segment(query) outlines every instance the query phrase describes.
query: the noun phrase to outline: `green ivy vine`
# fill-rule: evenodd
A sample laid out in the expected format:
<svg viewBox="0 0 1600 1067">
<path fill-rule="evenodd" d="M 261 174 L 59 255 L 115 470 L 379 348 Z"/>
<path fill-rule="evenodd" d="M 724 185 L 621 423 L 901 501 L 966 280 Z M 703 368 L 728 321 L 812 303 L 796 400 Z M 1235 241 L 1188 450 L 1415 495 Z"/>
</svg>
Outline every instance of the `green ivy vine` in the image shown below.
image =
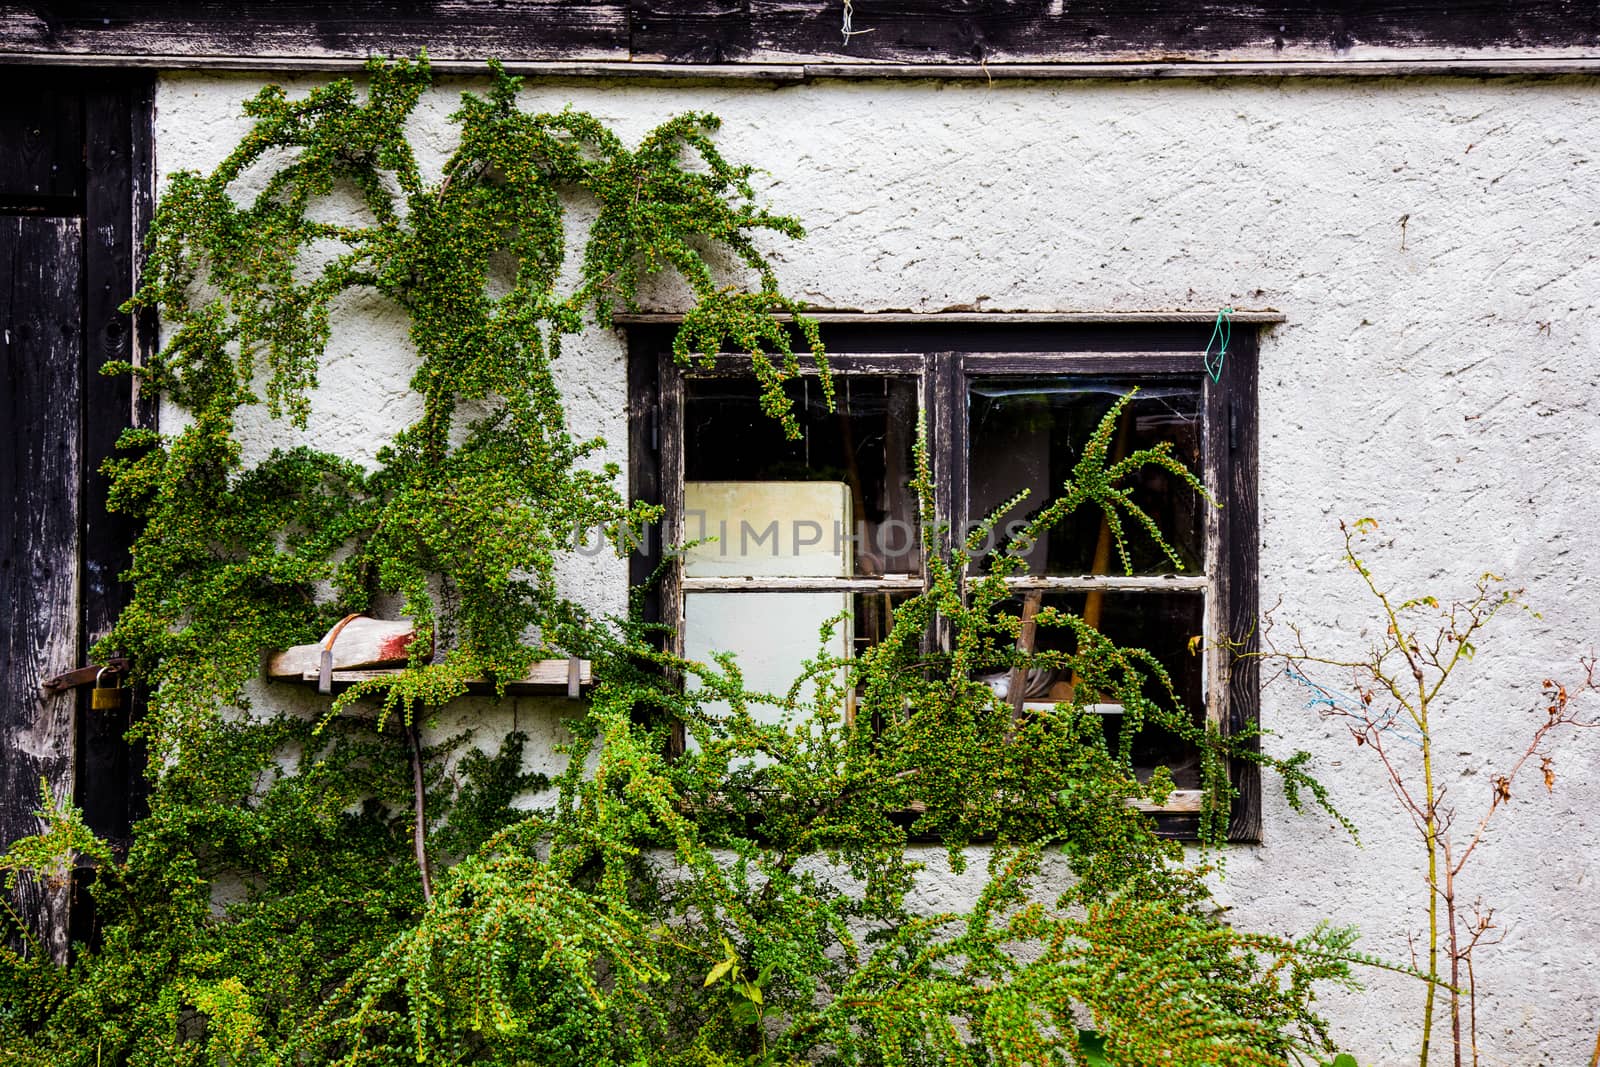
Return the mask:
<svg viewBox="0 0 1600 1067">
<path fill-rule="evenodd" d="M 490 93 L 462 96 L 459 145 L 436 183 L 422 177 L 405 126 L 430 78 L 424 61 L 375 65 L 295 99 L 270 86 L 245 105 L 253 129 L 212 174 L 174 174 L 151 228 L 149 270 L 134 305 L 159 309 L 169 332 L 158 358 L 133 372 L 189 415 L 180 430 L 128 434 L 111 502 L 144 522 L 129 575 L 135 596 L 102 647 L 128 653 L 152 696 L 139 732 L 150 747 L 151 807 L 123 858 L 96 848 L 71 809 L 51 810 L 51 833 L 12 849 L 0 867 L 46 874 L 65 852 L 100 856 L 93 893 L 104 935 L 63 970 L 27 947 L 0 949 L 0 1037 L 10 1062 L 53 1065 L 556 1064 L 585 1065 L 1278 1064 L 1322 1062 L 1333 1050 L 1312 1004 L 1319 981 L 1349 982 L 1351 933 L 1318 929 L 1299 941 L 1232 930 L 1212 917 L 1204 874 L 1130 802 L 1164 799 L 1173 782 L 1135 774 L 1130 742 L 1146 726 L 1182 734 L 1205 754 L 1207 839 L 1218 841 L 1229 801 L 1226 759 L 1254 759 L 1326 803 L 1299 756 L 1279 762 L 1193 722 L 1159 663 L 1061 611 L 1041 612 L 1037 625 L 1070 631 L 1072 652 L 1022 653 L 1004 579 L 1022 560 L 1002 552 L 976 580 L 975 542 L 951 545 L 924 508 L 930 587 L 898 609 L 889 637 L 856 660 L 819 655 L 786 693 L 751 693 L 732 657 L 692 663 L 663 650 L 660 631 L 633 619 L 595 619 L 560 594 L 556 565 L 578 531 L 640 526 L 656 515 L 621 496 L 615 467 L 593 465 L 601 443 L 572 435 L 552 371 L 564 338 L 633 305 L 645 276 L 670 270 L 695 296 L 673 350 L 685 362 L 734 347 L 752 354 L 769 414 L 795 430 L 783 389 L 805 348 L 826 368 L 816 329 L 781 292 L 760 235 L 802 236 L 799 223 L 756 206 L 748 169 L 721 157 L 708 114 L 673 118 L 630 149 L 591 115 L 524 113 L 516 80 L 495 69 Z M 371 290 L 407 315 L 423 412 L 366 466 L 300 447 L 246 465 L 237 430 L 245 407 L 305 426 L 341 296 Z M 504 685 L 553 648 L 593 659 L 598 686 L 567 725 L 566 767 L 551 780 L 525 771 L 522 734 L 482 753 L 463 735 L 423 748 L 417 726 L 481 675 Z M 246 698 L 263 650 L 313 640 L 338 616 L 390 604 L 420 622 L 407 671 L 351 688 L 315 720 L 251 711 Z M 1119 485 L 1150 462 L 1199 487 L 1163 446 L 1108 462 L 1117 405 L 1057 499 L 1022 537 L 1089 507 L 1165 546 Z M 919 841 L 939 841 L 958 872 L 972 842 L 990 842 L 988 875 L 974 907 L 955 913 L 918 905 Z M 977 674 L 1037 665 L 1073 672 L 1078 700 L 1020 717 Z M 570 291 L 561 292 L 571 198 L 598 205 Z M 1127 726 L 1114 746 L 1085 702 L 1091 692 L 1122 703 Z M 328 221 L 325 204 L 353 194 L 361 221 Z M 923 452 L 918 492 L 931 499 Z M 670 756 L 675 729 L 693 742 Z"/>
<path fill-rule="evenodd" d="M 292 101 L 272 86 L 245 104 L 256 125 L 212 174 L 175 173 L 152 224 L 147 279 L 132 305 L 160 309 L 169 335 L 157 359 L 129 371 L 191 413 L 194 424 L 170 441 L 140 431 L 125 442 L 145 454 L 117 465 L 114 506 L 146 517 L 131 576 L 137 596 L 109 643 L 133 652 L 157 693 L 146 731 L 164 761 L 184 731 L 236 699 L 261 649 L 310 639 L 330 616 L 368 609 L 374 594 L 394 594 L 419 625 L 418 647 L 447 646 L 446 656 L 392 682 L 360 688 L 350 701 L 386 686 L 391 704 L 439 704 L 464 691 L 465 677 L 518 678 L 545 650 L 525 637 L 568 611 L 554 585 L 555 556 L 582 531 L 638 527 L 654 516 L 620 497 L 615 466 L 585 466 L 602 442 L 574 439 L 550 372 L 564 337 L 633 303 L 642 276 L 671 269 L 696 296 L 678 351 L 750 350 L 765 389 L 765 407 L 793 427 L 780 385 L 798 360 L 775 313 L 794 312 L 755 241 L 759 230 L 799 237 L 799 224 L 754 206 L 748 168 L 728 164 L 709 138 L 717 119 L 693 113 L 665 122 L 632 151 L 593 117 L 574 112 L 530 116 L 515 106 L 516 80 L 499 73 L 488 97 L 466 94 L 456 115 L 462 141 L 436 184 L 423 182 L 404 125 L 430 78 L 425 62 L 373 66 L 365 100 L 347 78 Z M 417 358 L 411 384 L 422 399 L 422 416 L 380 451 L 374 471 L 305 449 L 283 452 L 244 472 L 234 434 L 239 409 L 264 400 L 270 414 L 305 426 L 335 302 L 350 290 L 373 290 L 405 312 Z M 571 293 L 556 292 L 565 254 L 566 199 L 579 194 L 599 204 Z M 723 286 L 706 250 L 718 248 L 754 273 L 757 289 Z M 339 191 L 358 196 L 364 223 L 326 221 L 315 208 Z M 234 201 L 242 177 L 290 151 L 246 206 Z M 314 602 L 307 590 L 331 582 L 335 596 Z M 802 333 L 820 354 L 815 327 L 800 316 Z"/>
</svg>

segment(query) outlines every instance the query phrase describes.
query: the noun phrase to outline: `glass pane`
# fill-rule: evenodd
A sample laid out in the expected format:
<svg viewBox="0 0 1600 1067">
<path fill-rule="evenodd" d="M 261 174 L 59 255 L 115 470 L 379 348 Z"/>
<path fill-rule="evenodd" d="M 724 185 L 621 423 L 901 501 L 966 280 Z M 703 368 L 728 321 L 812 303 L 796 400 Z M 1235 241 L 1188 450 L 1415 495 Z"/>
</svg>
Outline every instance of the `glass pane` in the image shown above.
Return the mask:
<svg viewBox="0 0 1600 1067">
<path fill-rule="evenodd" d="M 739 378 L 691 378 L 685 381 L 685 538 L 718 537 L 718 543 L 692 553 L 687 573 L 785 575 L 795 576 L 917 574 L 921 567 L 915 501 L 910 486 L 918 412 L 916 379 L 836 375 L 836 409 L 828 411 L 818 379 L 805 377 L 786 384 L 802 434 L 798 441 L 786 438 L 779 423 L 761 410 L 756 382 Z M 805 490 L 795 483 L 832 483 L 836 490 L 813 486 Z M 794 489 L 753 486 L 748 483 L 788 483 Z"/>
<path fill-rule="evenodd" d="M 894 612 L 915 595 L 909 592 L 891 593 L 857 593 L 854 598 L 853 636 L 854 656 L 858 657 L 888 636 L 894 625 Z M 862 695 L 858 688 L 848 696 L 847 714 L 853 719 L 857 711 L 857 702 Z M 881 729 L 883 724 L 875 718 L 873 725 L 875 730 Z"/>
<path fill-rule="evenodd" d="M 974 379 L 969 386 L 969 464 L 968 521 L 975 524 L 1023 489 L 1030 491 L 1026 501 L 1000 518 L 990 549 L 996 548 L 1061 492 L 1092 433 L 1115 401 L 1138 385 L 1139 392 L 1120 418 L 1109 455 L 1110 462 L 1163 441 L 1171 441 L 1174 456 L 1198 474 L 1202 468 L 1201 392 L 1197 382 L 1053 377 L 1030 379 Z M 1164 469 L 1147 465 L 1122 484 L 1132 489 L 1132 500 L 1151 517 L 1182 560 L 1184 573 L 1203 574 L 1205 502 L 1193 489 Z M 1110 527 L 1098 506 L 1077 511 L 1039 540 L 1027 554 L 1030 573 L 1056 575 L 1123 574 Z M 1135 575 L 1171 573 L 1175 567 L 1135 520 L 1122 522 Z"/>
<path fill-rule="evenodd" d="M 1079 616 L 1122 647 L 1145 649 L 1166 669 L 1184 712 L 1196 724 L 1204 722 L 1204 654 L 1198 647 L 1192 652 L 1188 643 L 1204 632 L 1204 596 L 1200 593 L 1122 593 L 1094 591 L 1089 593 L 1044 595 L 1041 605 Z M 1147 722 L 1133 744 L 1133 759 L 1138 768 L 1169 767 L 1179 788 L 1199 788 L 1199 752 L 1174 734 Z M 1050 703 L 1072 700 L 1075 680 L 1069 673 L 1041 670 L 1024 677 L 1026 701 Z M 1040 650 L 1075 651 L 1076 641 L 1072 631 L 1060 627 L 1038 626 L 1034 646 Z M 1103 713 L 1108 743 L 1116 745 L 1121 722 L 1116 705 L 1091 698 L 1087 701 Z M 1158 683 L 1148 683 L 1144 693 L 1162 706 L 1172 707 L 1172 701 Z M 1007 606 L 1012 613 L 1022 614 L 1021 597 Z M 1008 676 L 1001 674 L 988 681 L 997 686 L 1009 683 Z"/>
</svg>

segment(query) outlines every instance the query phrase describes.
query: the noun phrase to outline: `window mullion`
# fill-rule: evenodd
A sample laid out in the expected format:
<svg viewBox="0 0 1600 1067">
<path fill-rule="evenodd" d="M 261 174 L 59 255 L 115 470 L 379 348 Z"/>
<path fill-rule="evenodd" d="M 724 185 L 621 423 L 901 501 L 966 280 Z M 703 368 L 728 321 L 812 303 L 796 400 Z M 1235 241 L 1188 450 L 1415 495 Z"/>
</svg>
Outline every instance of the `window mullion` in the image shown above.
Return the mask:
<svg viewBox="0 0 1600 1067">
<path fill-rule="evenodd" d="M 1186 592 L 1207 591 L 1211 586 L 1211 579 L 1203 575 L 1156 575 L 1152 576 L 1096 575 L 1070 576 L 1018 575 L 1004 578 L 1008 588 L 1019 591 L 1037 590 L 1067 592 L 1098 590 L 1121 592 Z"/>
<path fill-rule="evenodd" d="M 920 592 L 923 588 L 923 579 L 918 575 L 846 578 L 749 576 L 683 577 L 681 588 L 685 594 L 713 592 L 722 593 L 747 593 L 768 592 L 875 593 Z"/>
<path fill-rule="evenodd" d="M 672 562 L 663 570 L 661 591 L 661 619 L 669 628 L 670 652 L 682 655 L 684 615 L 683 594 L 683 555 L 675 549 L 684 543 L 684 443 L 683 378 L 681 369 L 667 350 L 659 355 L 659 438 L 660 494 L 663 513 L 661 532 L 662 550 L 673 554 Z"/>
<path fill-rule="evenodd" d="M 959 542 L 965 510 L 964 498 L 966 445 L 965 408 L 965 382 L 961 353 L 945 351 L 930 353 L 924 382 L 928 427 L 929 462 L 933 481 L 936 524 L 944 527 L 943 536 L 925 530 L 924 579 L 928 581 L 927 558 L 936 555 L 949 560 L 951 550 Z M 935 619 L 929 639 L 933 648 L 950 648 L 951 638 L 949 622 L 942 617 Z"/>
<path fill-rule="evenodd" d="M 1218 637 L 1238 644 L 1217 650 L 1223 658 L 1218 706 L 1222 732 L 1231 736 L 1250 729 L 1259 719 L 1259 665 L 1253 654 L 1258 640 L 1258 612 L 1257 385 L 1258 368 L 1255 335 L 1247 331 L 1224 362 L 1207 407 L 1207 419 L 1214 429 L 1215 450 L 1221 458 L 1214 491 L 1222 507 L 1219 520 L 1221 542 L 1214 567 L 1218 577 Z M 1232 782 L 1239 795 L 1232 809 L 1228 836 L 1232 840 L 1260 840 L 1261 822 L 1259 767 L 1247 760 L 1235 760 L 1231 769 Z M 1259 738 L 1245 743 L 1259 746 Z"/>
<path fill-rule="evenodd" d="M 947 527 L 949 541 L 932 549 L 947 549 L 959 544 L 963 533 L 965 517 L 965 459 L 966 455 L 965 388 L 962 353 L 953 352 L 931 353 L 927 389 L 930 433 L 929 450 L 935 493 L 935 506 L 938 522 Z"/>
</svg>

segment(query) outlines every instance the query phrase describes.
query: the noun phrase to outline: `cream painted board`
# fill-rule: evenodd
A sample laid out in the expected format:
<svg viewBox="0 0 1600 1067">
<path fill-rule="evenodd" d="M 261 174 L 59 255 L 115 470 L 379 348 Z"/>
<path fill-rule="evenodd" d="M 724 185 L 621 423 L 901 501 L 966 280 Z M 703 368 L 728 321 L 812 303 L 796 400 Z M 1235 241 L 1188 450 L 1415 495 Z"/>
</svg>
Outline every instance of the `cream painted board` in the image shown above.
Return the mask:
<svg viewBox="0 0 1600 1067">
<path fill-rule="evenodd" d="M 847 577 L 852 571 L 850 491 L 846 483 L 819 481 L 743 481 L 685 482 L 684 539 L 691 542 L 712 536 L 718 540 L 694 546 L 685 557 L 685 577 L 759 576 L 768 577 Z"/>
</svg>

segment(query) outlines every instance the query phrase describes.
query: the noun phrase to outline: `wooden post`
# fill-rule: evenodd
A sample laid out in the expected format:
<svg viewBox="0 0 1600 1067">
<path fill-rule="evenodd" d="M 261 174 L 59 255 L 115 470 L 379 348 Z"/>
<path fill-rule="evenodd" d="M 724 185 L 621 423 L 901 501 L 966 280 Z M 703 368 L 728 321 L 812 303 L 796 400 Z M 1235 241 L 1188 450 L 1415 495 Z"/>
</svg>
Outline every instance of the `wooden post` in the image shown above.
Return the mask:
<svg viewBox="0 0 1600 1067">
<path fill-rule="evenodd" d="M 8 437 L 0 452 L 0 739 L 0 846 L 44 829 L 33 813 L 39 808 L 41 779 L 58 801 L 73 798 L 75 694 L 45 692 L 40 682 L 79 665 L 79 569 L 81 492 L 82 224 L 78 218 L 37 216 L 0 218 L 0 382 L 8 383 L 0 395 L 0 423 Z M 67 955 L 71 881 L 47 882 L 25 876 L 18 881 L 12 905 L 43 949 L 64 964 Z"/>
</svg>

